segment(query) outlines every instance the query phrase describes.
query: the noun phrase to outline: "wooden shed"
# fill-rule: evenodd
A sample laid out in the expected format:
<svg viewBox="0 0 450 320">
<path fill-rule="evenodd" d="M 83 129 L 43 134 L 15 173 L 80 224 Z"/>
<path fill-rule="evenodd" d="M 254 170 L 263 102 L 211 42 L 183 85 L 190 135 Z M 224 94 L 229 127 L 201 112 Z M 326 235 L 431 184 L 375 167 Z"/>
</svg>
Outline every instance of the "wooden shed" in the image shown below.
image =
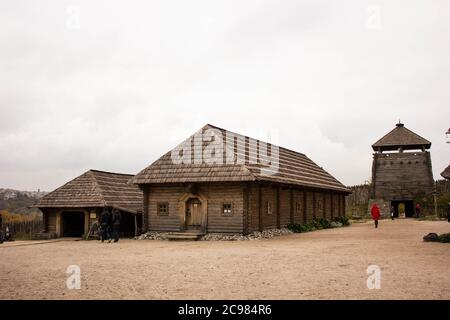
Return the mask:
<svg viewBox="0 0 450 320">
<path fill-rule="evenodd" d="M 136 175 L 131 181 L 142 188 L 144 196 L 143 230 L 152 231 L 187 232 L 247 233 L 259 230 L 285 227 L 289 222 L 298 223 L 306 222 L 316 218 L 333 218 L 345 214 L 344 196 L 351 192 L 344 185 L 302 153 L 279 147 L 216 127 L 208 124 L 188 139 Z"/>
<path fill-rule="evenodd" d="M 43 197 L 35 207 L 39 208 L 43 213 L 44 225 L 44 233 L 50 236 L 63 237 L 80 237 L 86 235 L 93 223 L 98 221 L 101 213 L 105 207 L 112 208 L 117 208 L 121 213 L 122 218 L 120 232 L 122 236 L 133 236 L 139 233 L 142 227 L 142 193 L 138 187 L 127 183 L 134 175 L 105 172 L 96 170 L 90 170 Z"/>
<path fill-rule="evenodd" d="M 374 152 L 373 156 L 372 177 L 372 184 L 371 197 L 385 208 L 385 214 L 389 214 L 390 210 L 390 206 L 394 206 L 395 216 L 399 216 L 399 210 L 404 212 L 406 217 L 412 217 L 414 214 L 414 199 L 421 194 L 432 194 L 434 187 L 434 182 L 432 170 L 431 155 L 427 150 L 431 148 L 431 142 L 408 129 L 401 123 L 397 123 L 396 127 L 372 145 Z"/>
</svg>

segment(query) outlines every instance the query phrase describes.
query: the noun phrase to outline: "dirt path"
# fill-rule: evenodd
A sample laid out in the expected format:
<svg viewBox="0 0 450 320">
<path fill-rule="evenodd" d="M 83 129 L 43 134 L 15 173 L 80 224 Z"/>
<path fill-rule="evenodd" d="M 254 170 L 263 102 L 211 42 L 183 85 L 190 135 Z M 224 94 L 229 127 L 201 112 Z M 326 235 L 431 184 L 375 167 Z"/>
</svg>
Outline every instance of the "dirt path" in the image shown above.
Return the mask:
<svg viewBox="0 0 450 320">
<path fill-rule="evenodd" d="M 58 242 L 40 245 L 0 248 L 0 299 L 267 299 L 450 299 L 450 244 L 424 243 L 421 237 L 430 232 L 450 232 L 450 224 L 444 221 L 438 222 L 407 220 L 390 221 L 381 221 L 380 228 L 375 230 L 370 223 L 355 224 L 350 227 L 280 237 L 268 240 L 239 242 L 178 242 L 125 240 L 115 244 L 102 244 L 97 241 Z M 66 270 L 69 265 L 78 265 L 81 269 L 81 290 L 68 290 L 66 286 Z M 366 270 L 369 265 L 378 265 L 381 269 L 381 290 L 368 290 L 366 283 L 367 275 Z"/>
</svg>

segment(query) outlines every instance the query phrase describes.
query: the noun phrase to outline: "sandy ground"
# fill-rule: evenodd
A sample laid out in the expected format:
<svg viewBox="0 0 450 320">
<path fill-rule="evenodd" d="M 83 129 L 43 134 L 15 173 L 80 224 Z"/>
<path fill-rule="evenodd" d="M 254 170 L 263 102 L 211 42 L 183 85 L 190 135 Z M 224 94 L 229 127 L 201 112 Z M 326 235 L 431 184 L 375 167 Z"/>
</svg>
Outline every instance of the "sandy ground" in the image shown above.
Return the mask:
<svg viewBox="0 0 450 320">
<path fill-rule="evenodd" d="M 101 243 L 97 241 L 70 241 L 9 247 L 0 245 L 0 299 L 450 299 L 450 244 L 424 243 L 421 238 L 429 232 L 450 232 L 450 223 L 443 221 L 438 222 L 407 220 L 381 221 L 379 229 L 374 229 L 370 223 L 354 224 L 350 227 L 284 236 L 267 240 L 239 242 L 179 242 L 123 240 L 116 244 Z M 81 290 L 69 290 L 66 286 L 68 265 L 78 265 L 81 269 Z M 369 290 L 366 285 L 368 265 L 378 265 L 381 270 L 381 290 Z"/>
</svg>

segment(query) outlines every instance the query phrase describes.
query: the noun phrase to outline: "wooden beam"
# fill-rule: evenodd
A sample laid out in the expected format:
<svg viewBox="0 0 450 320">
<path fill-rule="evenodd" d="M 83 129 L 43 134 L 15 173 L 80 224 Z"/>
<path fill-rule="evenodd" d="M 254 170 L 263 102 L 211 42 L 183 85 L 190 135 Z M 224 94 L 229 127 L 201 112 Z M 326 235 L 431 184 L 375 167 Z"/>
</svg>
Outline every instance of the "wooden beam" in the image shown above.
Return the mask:
<svg viewBox="0 0 450 320">
<path fill-rule="evenodd" d="M 250 219 L 249 200 L 249 184 L 244 184 L 243 187 L 243 196 L 244 208 L 243 227 L 243 232 L 244 234 L 248 234 L 249 232 Z"/>
<path fill-rule="evenodd" d="M 307 223 L 307 194 L 305 190 L 301 191 L 303 192 L 303 222 L 306 223 Z"/>
<path fill-rule="evenodd" d="M 317 210 L 316 206 L 317 208 L 316 197 L 316 192 L 313 192 L 313 219 L 316 219 Z"/>
<path fill-rule="evenodd" d="M 294 189 L 291 188 L 290 191 L 290 223 L 294 223 L 294 204 L 295 206 L 294 199 Z"/>
<path fill-rule="evenodd" d="M 334 193 L 331 193 L 331 219 L 335 218 L 334 217 Z"/>
<path fill-rule="evenodd" d="M 260 184 L 258 184 L 258 221 L 259 231 L 262 232 L 263 230 L 263 208 L 262 193 L 262 189 Z"/>
<path fill-rule="evenodd" d="M 276 199 L 277 203 L 276 207 L 277 213 L 277 228 L 280 229 L 281 227 L 281 213 L 280 211 L 281 207 L 280 202 L 280 198 L 281 188 L 278 186 L 276 190 Z"/>
<path fill-rule="evenodd" d="M 143 207 L 142 226 L 142 232 L 144 233 L 148 231 L 149 227 L 149 197 L 150 189 L 148 186 L 144 186 L 143 189 Z"/>
</svg>

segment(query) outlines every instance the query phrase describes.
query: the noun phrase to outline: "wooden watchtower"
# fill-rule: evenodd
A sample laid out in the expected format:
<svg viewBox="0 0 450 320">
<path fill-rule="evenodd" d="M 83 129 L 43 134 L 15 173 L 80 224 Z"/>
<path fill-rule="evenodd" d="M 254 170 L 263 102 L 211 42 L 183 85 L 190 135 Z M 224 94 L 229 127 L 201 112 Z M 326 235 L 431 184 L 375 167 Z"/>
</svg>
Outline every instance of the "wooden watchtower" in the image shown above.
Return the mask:
<svg viewBox="0 0 450 320">
<path fill-rule="evenodd" d="M 431 157 L 428 150 L 431 148 L 431 142 L 418 135 L 405 127 L 403 123 L 398 123 L 394 129 L 372 145 L 374 152 L 373 157 L 371 198 L 383 203 L 388 209 L 393 205 L 397 216 L 398 214 L 399 205 L 404 205 L 406 218 L 414 215 L 414 200 L 417 195 L 433 193 L 434 183 L 432 170 Z"/>
</svg>

